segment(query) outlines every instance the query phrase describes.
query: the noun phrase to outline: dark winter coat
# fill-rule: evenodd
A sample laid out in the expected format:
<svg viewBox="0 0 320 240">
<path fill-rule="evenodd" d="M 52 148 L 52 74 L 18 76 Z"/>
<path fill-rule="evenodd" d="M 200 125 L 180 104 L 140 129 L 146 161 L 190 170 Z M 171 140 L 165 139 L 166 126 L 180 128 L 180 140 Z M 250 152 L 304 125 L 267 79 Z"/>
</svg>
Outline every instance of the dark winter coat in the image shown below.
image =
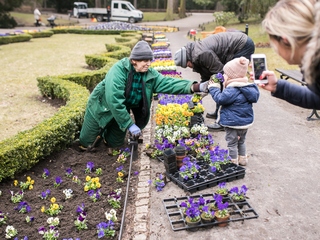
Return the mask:
<svg viewBox="0 0 320 240">
<path fill-rule="evenodd" d="M 259 99 L 260 93 L 257 86 L 252 83 L 233 82 L 228 84 L 226 88 L 221 92 L 219 87 L 213 87 L 209 88 L 209 92 L 216 103 L 221 106 L 220 111 L 219 117 L 217 120 L 220 125 L 227 127 L 238 129 L 245 129 L 252 125 L 254 118 L 254 114 L 253 110 L 252 103 L 256 103 Z"/>
<path fill-rule="evenodd" d="M 101 128 L 104 128 L 114 117 L 121 130 L 126 131 L 128 127 L 134 124 L 125 104 L 125 92 L 127 80 L 131 65 L 129 58 L 125 58 L 118 61 L 107 73 L 104 80 L 97 85 L 91 94 L 88 101 L 87 109 L 98 123 Z M 142 74 L 142 80 L 145 84 L 145 92 L 148 106 L 150 109 L 153 93 L 187 94 L 191 94 L 191 85 L 196 82 L 176 78 L 166 77 L 161 74 L 152 68 L 149 68 L 147 72 Z M 143 129 L 149 121 L 150 112 L 147 117 L 139 127 Z"/>
<path fill-rule="evenodd" d="M 193 71 L 199 73 L 201 77 L 202 82 L 209 80 L 212 75 L 217 73 L 222 72 L 224 66 L 228 61 L 232 60 L 236 52 L 237 52 L 243 48 L 247 41 L 248 36 L 241 32 L 221 32 L 223 33 L 214 34 L 200 41 L 193 42 L 187 43 L 186 48 L 187 60 L 193 62 Z"/>
<path fill-rule="evenodd" d="M 277 83 L 277 87 L 275 92 L 271 94 L 275 97 L 285 100 L 290 103 L 304 108 L 320 110 L 320 95 L 318 95 L 313 92 L 307 87 L 303 87 L 299 85 L 291 83 L 285 80 L 284 80 L 279 79 Z"/>
</svg>

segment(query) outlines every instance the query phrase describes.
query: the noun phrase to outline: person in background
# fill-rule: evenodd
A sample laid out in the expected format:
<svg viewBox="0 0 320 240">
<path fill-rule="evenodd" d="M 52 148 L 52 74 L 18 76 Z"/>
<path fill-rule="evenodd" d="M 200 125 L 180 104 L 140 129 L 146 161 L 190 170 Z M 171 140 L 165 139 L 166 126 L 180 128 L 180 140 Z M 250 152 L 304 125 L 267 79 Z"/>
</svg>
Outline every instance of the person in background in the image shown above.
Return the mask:
<svg viewBox="0 0 320 240">
<path fill-rule="evenodd" d="M 139 41 L 134 47 L 129 58 L 123 58 L 113 65 L 104 78 L 94 89 L 89 98 L 80 135 L 78 147 L 82 150 L 91 150 L 96 140 L 102 138 L 107 145 L 109 153 L 114 148 L 123 146 L 127 131 L 128 129 L 132 137 L 139 137 L 143 128 L 147 125 L 150 117 L 150 108 L 152 99 L 154 93 L 185 94 L 190 94 L 194 92 L 205 92 L 208 84 L 204 83 L 200 84 L 194 81 L 176 78 L 166 77 L 153 68 L 149 68 L 153 58 L 153 52 L 146 41 Z M 134 119 L 130 116 L 130 112 L 132 112 Z"/>
<path fill-rule="evenodd" d="M 110 6 L 107 6 L 107 22 L 110 22 L 111 12 Z"/>
<path fill-rule="evenodd" d="M 202 40 L 191 42 L 177 51 L 174 57 L 175 64 L 184 68 L 189 67 L 201 75 L 201 83 L 208 81 L 213 74 L 222 73 L 224 65 L 231 60 L 243 56 L 249 59 L 255 50 L 255 46 L 251 38 L 239 31 L 240 32 L 223 32 L 211 35 Z M 223 127 L 216 123 L 212 125 L 207 125 L 210 131 L 224 131 Z M 219 106 L 217 105 L 214 113 L 207 113 L 206 117 L 216 119 Z"/>
<path fill-rule="evenodd" d="M 220 83 L 211 79 L 209 82 L 208 88 L 211 95 L 214 100 L 220 107 L 217 120 L 225 129 L 226 133 L 225 139 L 226 139 L 230 157 L 232 162 L 243 166 L 247 165 L 248 161 L 245 142 L 248 129 L 253 123 L 254 119 L 254 114 L 252 104 L 258 101 L 260 94 L 257 86 L 253 83 L 249 83 L 247 75 L 249 60 L 243 56 L 239 58 L 236 58 L 226 63 L 223 69 L 224 74 L 223 77 L 223 82 L 224 88 L 222 92 L 220 90 Z"/>
<path fill-rule="evenodd" d="M 320 18 L 320 3 L 315 0 L 280 0 L 273 8 L 268 11 L 265 18 L 262 23 L 263 28 L 269 36 L 271 45 L 279 55 L 291 65 L 299 65 L 307 83 L 307 87 L 302 86 L 291 83 L 285 80 L 277 79 L 276 74 L 272 71 L 263 71 L 261 78 L 267 77 L 269 83 L 258 85 L 264 89 L 270 91 L 272 96 L 285 100 L 290 103 L 304 108 L 320 110 L 320 57 L 319 52 L 320 34 L 319 30 Z M 252 80 L 254 75 L 250 73 Z"/>
<path fill-rule="evenodd" d="M 39 10 L 37 9 L 39 8 L 35 8 L 34 13 L 35 24 L 37 27 L 41 25 L 40 24 L 41 19 L 40 18 L 41 14 Z"/>
</svg>

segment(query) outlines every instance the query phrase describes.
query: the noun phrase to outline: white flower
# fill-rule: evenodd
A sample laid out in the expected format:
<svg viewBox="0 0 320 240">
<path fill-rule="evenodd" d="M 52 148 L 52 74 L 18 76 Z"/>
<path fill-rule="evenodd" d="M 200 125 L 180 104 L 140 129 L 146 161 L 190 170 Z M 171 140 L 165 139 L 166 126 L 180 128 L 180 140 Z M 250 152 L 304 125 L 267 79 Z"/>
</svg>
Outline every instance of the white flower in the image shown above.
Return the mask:
<svg viewBox="0 0 320 240">
<path fill-rule="evenodd" d="M 66 189 L 64 190 L 63 191 L 64 195 L 65 194 L 66 199 L 68 199 L 72 197 L 72 193 L 73 193 L 72 189 Z"/>
<path fill-rule="evenodd" d="M 58 226 L 60 222 L 58 217 L 55 218 L 51 217 L 47 219 L 47 223 L 51 226 Z"/>
<path fill-rule="evenodd" d="M 13 226 L 9 225 L 6 227 L 6 231 L 5 229 L 6 233 L 5 238 L 10 239 L 18 234 L 18 232 Z"/>
<path fill-rule="evenodd" d="M 107 212 L 105 214 L 107 220 L 111 220 L 111 219 L 113 215 Z"/>
</svg>

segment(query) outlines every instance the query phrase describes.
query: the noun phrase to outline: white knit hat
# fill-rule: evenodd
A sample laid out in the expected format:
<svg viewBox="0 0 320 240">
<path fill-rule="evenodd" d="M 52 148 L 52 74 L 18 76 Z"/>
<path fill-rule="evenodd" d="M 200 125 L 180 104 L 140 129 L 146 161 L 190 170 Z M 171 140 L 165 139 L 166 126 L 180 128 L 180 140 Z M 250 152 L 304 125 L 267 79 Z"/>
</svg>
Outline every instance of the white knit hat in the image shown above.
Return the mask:
<svg viewBox="0 0 320 240">
<path fill-rule="evenodd" d="M 241 58 L 236 58 L 226 63 L 223 69 L 224 73 L 229 79 L 242 78 L 246 77 L 248 69 L 249 60 L 248 59 L 244 57 L 239 57 Z"/>
</svg>

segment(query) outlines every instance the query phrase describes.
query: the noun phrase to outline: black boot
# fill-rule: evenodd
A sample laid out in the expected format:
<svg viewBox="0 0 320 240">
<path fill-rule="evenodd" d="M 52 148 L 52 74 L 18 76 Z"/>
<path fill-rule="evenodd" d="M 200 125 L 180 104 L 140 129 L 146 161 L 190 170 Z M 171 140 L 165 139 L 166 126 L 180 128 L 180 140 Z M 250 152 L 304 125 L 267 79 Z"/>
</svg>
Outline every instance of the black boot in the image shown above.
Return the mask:
<svg viewBox="0 0 320 240">
<path fill-rule="evenodd" d="M 209 124 L 207 125 L 208 129 L 208 131 L 225 131 L 224 127 L 217 123 L 213 123 L 215 124 Z"/>
<path fill-rule="evenodd" d="M 206 118 L 217 119 L 217 112 L 216 111 L 214 112 L 209 113 L 209 112 L 206 114 Z"/>
</svg>

